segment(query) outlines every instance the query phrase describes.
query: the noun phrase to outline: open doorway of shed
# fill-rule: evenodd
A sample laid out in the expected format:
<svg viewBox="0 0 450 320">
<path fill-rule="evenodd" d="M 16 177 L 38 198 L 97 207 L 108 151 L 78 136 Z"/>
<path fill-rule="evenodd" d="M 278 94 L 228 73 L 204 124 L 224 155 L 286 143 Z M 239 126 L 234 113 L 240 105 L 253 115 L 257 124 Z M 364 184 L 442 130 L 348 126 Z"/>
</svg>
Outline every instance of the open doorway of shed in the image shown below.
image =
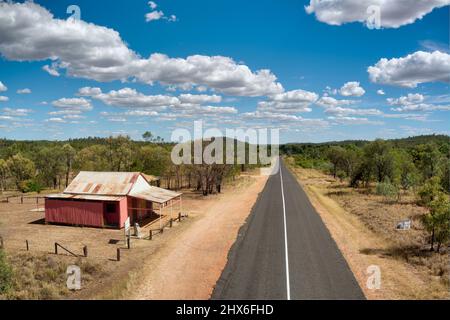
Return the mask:
<svg viewBox="0 0 450 320">
<path fill-rule="evenodd" d="M 119 226 L 120 218 L 119 207 L 119 203 L 117 202 L 105 202 L 104 205 L 104 216 L 105 226 L 112 227 L 117 227 Z"/>
</svg>

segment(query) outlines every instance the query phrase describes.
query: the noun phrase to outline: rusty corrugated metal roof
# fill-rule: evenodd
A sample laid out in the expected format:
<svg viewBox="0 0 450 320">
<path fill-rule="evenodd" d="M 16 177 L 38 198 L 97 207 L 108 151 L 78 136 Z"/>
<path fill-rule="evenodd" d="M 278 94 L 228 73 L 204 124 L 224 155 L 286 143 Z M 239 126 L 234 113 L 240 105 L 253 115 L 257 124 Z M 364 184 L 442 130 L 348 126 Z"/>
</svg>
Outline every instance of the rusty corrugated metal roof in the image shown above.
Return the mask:
<svg viewBox="0 0 450 320">
<path fill-rule="evenodd" d="M 151 186 L 146 181 L 144 188 L 140 187 L 133 191 L 133 187 L 142 174 L 137 172 L 91 172 L 81 171 L 75 178 L 69 186 L 60 194 L 50 195 L 46 198 L 55 199 L 74 199 L 98 201 L 119 201 L 128 195 L 133 197 L 142 199 L 161 204 L 165 203 L 182 195 L 183 194 Z M 147 181 L 144 175 L 144 180 Z"/>
<path fill-rule="evenodd" d="M 165 203 L 182 195 L 183 194 L 164 189 L 155 187 L 154 186 L 150 186 L 144 190 L 140 191 L 132 192 L 129 195 L 129 196 L 142 199 L 160 204 Z"/>
<path fill-rule="evenodd" d="M 64 191 L 65 194 L 78 194 L 101 195 L 105 195 L 124 196 L 128 194 L 141 173 L 132 172 L 134 173 L 121 172 L 91 172 L 81 171 L 75 178 L 69 186 Z"/>
<path fill-rule="evenodd" d="M 100 201 L 114 201 L 114 202 L 122 200 L 125 196 L 108 196 L 88 195 L 82 195 L 68 194 L 63 193 L 59 194 L 55 194 L 47 195 L 46 198 L 53 199 L 70 199 L 81 200 Z"/>
</svg>

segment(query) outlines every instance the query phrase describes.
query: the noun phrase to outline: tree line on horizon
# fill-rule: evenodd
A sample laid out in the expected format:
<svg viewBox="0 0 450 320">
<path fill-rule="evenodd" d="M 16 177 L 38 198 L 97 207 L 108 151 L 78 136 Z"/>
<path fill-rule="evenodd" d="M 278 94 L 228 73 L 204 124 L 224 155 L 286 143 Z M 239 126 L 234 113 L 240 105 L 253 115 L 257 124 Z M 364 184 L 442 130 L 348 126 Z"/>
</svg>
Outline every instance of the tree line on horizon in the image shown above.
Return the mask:
<svg viewBox="0 0 450 320">
<path fill-rule="evenodd" d="M 280 147 L 283 153 L 293 157 L 296 165 L 306 168 L 318 169 L 331 175 L 342 182 L 346 181 L 350 187 L 359 188 L 374 189 L 375 193 L 384 196 L 386 200 L 396 202 L 401 201 L 402 196 L 410 192 L 417 196 L 418 204 L 429 209 L 429 213 L 422 217 L 422 223 L 430 235 L 431 251 L 436 247 L 439 252 L 443 244 L 447 243 L 450 237 L 450 136 L 432 135 L 393 140 L 377 140 L 372 142 L 362 141 L 350 141 L 313 144 L 290 144 Z"/>
<path fill-rule="evenodd" d="M 16 190 L 23 193 L 34 192 L 40 192 L 44 189 L 55 189 L 60 190 L 66 187 L 79 171 L 140 172 L 161 178 L 162 187 L 175 190 L 183 188 L 196 189 L 206 196 L 212 194 L 221 192 L 223 182 L 227 179 L 233 179 L 241 172 L 251 168 L 251 165 L 203 164 L 190 164 L 174 165 L 171 160 L 171 154 L 174 144 L 165 142 L 161 137 L 155 136 L 150 132 L 144 132 L 142 141 L 133 141 L 129 136 L 122 136 L 103 138 L 92 137 L 65 141 L 28 141 L 0 140 L 0 194 L 7 190 Z M 204 141 L 202 145 L 206 146 L 208 142 Z"/>
</svg>

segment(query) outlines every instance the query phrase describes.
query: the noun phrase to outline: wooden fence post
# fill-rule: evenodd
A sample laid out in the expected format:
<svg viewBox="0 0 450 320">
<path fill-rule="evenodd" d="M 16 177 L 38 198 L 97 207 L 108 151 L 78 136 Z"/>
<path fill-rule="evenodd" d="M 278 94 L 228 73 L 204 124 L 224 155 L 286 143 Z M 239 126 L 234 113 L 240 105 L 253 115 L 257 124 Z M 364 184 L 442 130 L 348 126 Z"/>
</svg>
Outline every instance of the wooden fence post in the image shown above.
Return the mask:
<svg viewBox="0 0 450 320">
<path fill-rule="evenodd" d="M 119 261 L 120 263 L 121 257 L 121 253 L 120 248 L 117 248 L 117 261 Z"/>
<path fill-rule="evenodd" d="M 26 242 L 26 250 L 29 251 L 29 243 L 27 239 Z"/>
<path fill-rule="evenodd" d="M 170 228 L 174 227 L 173 226 L 173 220 L 171 217 L 170 222 Z"/>
<path fill-rule="evenodd" d="M 23 204 L 23 196 L 21 196 L 21 204 Z"/>
<path fill-rule="evenodd" d="M 59 254 L 58 253 L 58 245 L 55 241 L 55 255 Z"/>
<path fill-rule="evenodd" d="M 85 246 L 83 248 L 84 257 L 88 257 L 88 248 L 89 247 Z"/>
<path fill-rule="evenodd" d="M 179 212 L 178 217 L 179 222 L 181 222 L 181 212 Z"/>
<path fill-rule="evenodd" d="M 152 240 L 152 237 L 153 233 L 151 229 L 149 232 L 149 240 Z"/>
<path fill-rule="evenodd" d="M 131 238 L 129 235 L 127 238 L 127 246 L 129 250 L 131 247 Z"/>
</svg>

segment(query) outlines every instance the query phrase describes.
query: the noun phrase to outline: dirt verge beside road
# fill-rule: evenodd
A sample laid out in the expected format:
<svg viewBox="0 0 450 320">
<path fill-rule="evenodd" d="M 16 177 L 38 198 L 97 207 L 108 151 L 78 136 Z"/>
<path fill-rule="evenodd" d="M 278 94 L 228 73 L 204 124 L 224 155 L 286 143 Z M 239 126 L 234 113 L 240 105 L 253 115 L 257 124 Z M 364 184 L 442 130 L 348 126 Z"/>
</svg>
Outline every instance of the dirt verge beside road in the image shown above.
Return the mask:
<svg viewBox="0 0 450 320">
<path fill-rule="evenodd" d="M 409 263 L 393 250 L 397 245 L 383 233 L 375 228 L 370 229 L 361 212 L 365 210 L 373 213 L 373 208 L 361 208 L 366 205 L 356 196 L 349 201 L 357 206 L 362 206 L 358 211 L 360 215 L 347 211 L 347 208 L 330 196 L 330 192 L 334 194 L 340 190 L 336 183 L 331 181 L 329 177 L 315 170 L 290 167 L 307 193 L 311 201 L 327 227 L 347 261 L 365 294 L 368 299 L 449 299 L 448 285 L 443 282 L 442 277 L 431 274 L 429 268 L 425 265 Z M 368 290 L 367 281 L 369 276 L 367 268 L 374 265 L 380 267 L 381 273 L 381 288 L 377 290 Z M 384 208 L 384 215 L 390 214 L 389 208 Z M 385 219 L 392 219 L 391 215 Z M 436 259 L 431 261 L 436 264 Z M 418 232 L 416 229 L 410 232 Z"/>
<path fill-rule="evenodd" d="M 198 205 L 195 222 L 188 228 L 165 242 L 163 247 L 145 261 L 142 271 L 134 275 L 129 287 L 128 293 L 123 297 L 134 299 L 169 299 L 173 300 L 196 299 L 209 299 L 214 286 L 219 278 L 226 264 L 228 252 L 236 239 L 239 229 L 245 222 L 259 194 L 263 189 L 268 177 L 259 176 L 250 178 L 247 185 L 239 187 L 220 196 L 213 201 L 207 200 Z"/>
<path fill-rule="evenodd" d="M 32 201 L 0 204 L 0 234 L 3 238 L 6 252 L 13 263 L 13 267 L 31 259 L 40 265 L 49 260 L 45 266 L 59 281 L 53 283 L 51 296 L 47 287 L 42 287 L 42 281 L 36 281 L 41 276 L 35 272 L 28 272 L 25 277 L 20 277 L 23 283 L 32 282 L 37 287 L 24 289 L 30 292 L 12 292 L 11 298 L 90 299 L 199 299 L 208 298 L 225 265 L 228 252 L 259 194 L 263 189 L 267 177 L 248 175 L 242 175 L 225 185 L 222 194 L 204 197 L 198 192 L 183 189 L 183 212 L 189 214 L 189 218 L 173 224 L 173 228 L 166 227 L 164 234 L 156 234 L 152 241 L 133 239 L 131 251 L 126 249 L 123 230 L 84 228 L 44 224 L 44 212 Z M 101 271 L 94 274 L 82 273 L 82 290 L 70 293 L 65 286 L 66 273 L 61 266 L 66 263 L 76 263 L 76 258 L 71 259 L 63 250 L 60 255 L 53 255 L 55 241 L 81 256 L 83 246 L 89 247 L 89 259 L 81 258 L 83 262 L 98 266 Z M 121 262 L 116 261 L 116 248 L 121 248 Z M 26 240 L 28 240 L 30 253 L 26 251 Z M 21 268 L 15 268 L 18 274 L 23 273 Z M 19 285 L 14 289 L 20 291 L 23 286 Z M 28 261 L 27 270 L 33 270 Z"/>
</svg>

